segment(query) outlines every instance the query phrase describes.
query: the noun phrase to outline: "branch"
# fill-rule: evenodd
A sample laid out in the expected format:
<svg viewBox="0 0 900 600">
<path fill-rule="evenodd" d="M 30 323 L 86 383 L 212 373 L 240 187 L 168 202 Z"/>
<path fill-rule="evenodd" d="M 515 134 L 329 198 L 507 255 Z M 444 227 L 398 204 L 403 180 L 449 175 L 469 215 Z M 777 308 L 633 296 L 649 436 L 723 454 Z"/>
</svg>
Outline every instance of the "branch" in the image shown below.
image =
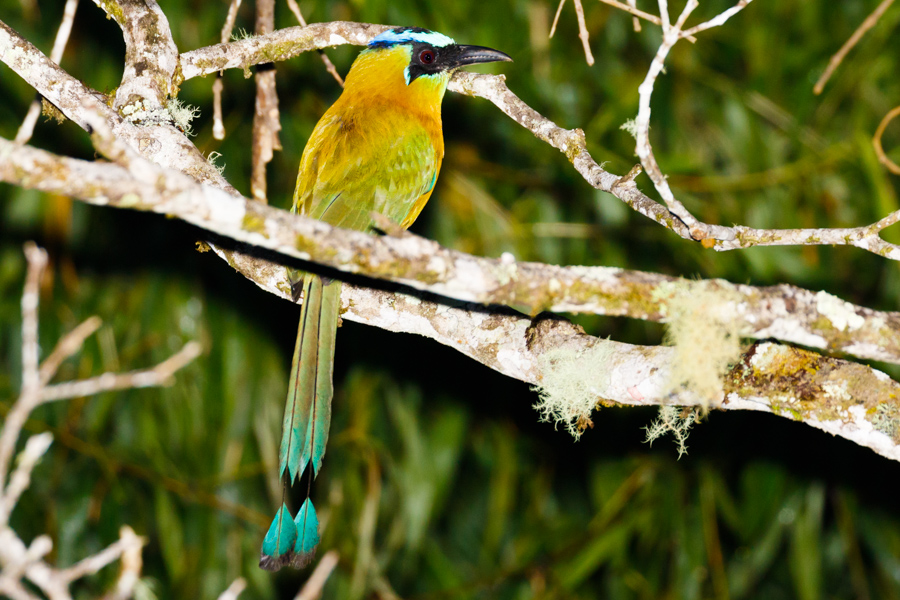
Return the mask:
<svg viewBox="0 0 900 600">
<path fill-rule="evenodd" d="M 900 166 L 893 162 L 884 151 L 882 144 L 882 136 L 889 123 L 900 115 L 900 106 L 897 106 L 888 112 L 882 120 L 877 128 L 872 140 L 874 149 L 879 161 L 889 170 L 896 175 L 900 175 Z"/>
<path fill-rule="evenodd" d="M 825 70 L 815 84 L 813 90 L 815 95 L 820 95 L 831 76 L 846 56 L 865 34 L 870 29 L 875 25 L 894 0 L 883 0 L 855 31 L 839 50 L 831 58 Z"/>
<path fill-rule="evenodd" d="M 106 98 L 98 92 L 87 87 L 51 61 L 29 42 L 0 20 L 0 59 L 71 120 L 87 131 L 92 130 L 88 122 L 95 113 L 100 115 L 117 139 L 129 146 L 146 158 L 160 165 L 178 169 L 189 173 L 198 180 L 209 183 L 236 194 L 234 189 L 183 134 L 172 123 L 171 115 L 167 117 L 159 111 L 155 111 L 153 119 L 141 112 L 132 113 L 134 117 L 156 124 L 151 127 L 142 127 L 130 122 L 106 104 Z M 96 100 L 89 109 L 84 102 L 88 98 Z M 135 84 L 139 90 L 148 87 Z"/>
<path fill-rule="evenodd" d="M 44 191 L 65 193 L 93 204 L 150 211 L 176 217 L 224 237 L 268 249 L 293 258 L 315 262 L 346 272 L 380 278 L 450 298 L 483 304 L 505 304 L 535 314 L 542 311 L 602 314 L 665 322 L 668 303 L 684 290 L 710 289 L 721 298 L 718 310 L 733 317 L 742 336 L 758 338 L 772 337 L 817 348 L 839 351 L 865 358 L 900 363 L 900 313 L 876 311 L 847 303 L 824 292 L 815 293 L 790 286 L 762 288 L 732 284 L 724 281 L 696 282 L 659 275 L 605 267 L 559 266 L 517 261 L 509 254 L 497 259 L 477 257 L 441 247 L 438 243 L 413 235 L 376 237 L 359 232 L 332 228 L 326 224 L 200 185 L 181 173 L 163 170 L 137 157 L 126 167 L 70 159 L 0 140 L 0 180 Z M 287 298 L 287 280 L 279 282 Z"/>
<path fill-rule="evenodd" d="M 278 134 L 281 130 L 274 62 L 261 67 L 255 74 L 256 86 L 256 95 L 252 135 L 251 162 L 251 195 L 255 200 L 267 203 L 267 193 L 266 166 L 272 160 L 274 151 L 282 149 Z M 274 0 L 256 0 L 256 35 L 269 34 L 274 28 Z"/>
<path fill-rule="evenodd" d="M 627 176 L 621 177 L 603 170 L 587 151 L 584 134 L 580 129 L 568 130 L 561 128 L 532 109 L 507 88 L 503 77 L 457 72 L 448 87 L 452 91 L 486 98 L 540 139 L 563 152 L 589 184 L 618 198 L 635 210 L 671 230 L 682 238 L 704 240 L 705 245 L 719 251 L 758 246 L 793 245 L 825 245 L 854 246 L 893 260 L 900 260 L 900 246 L 888 243 L 879 237 L 880 231 L 900 219 L 900 212 L 894 213 L 875 223 L 854 228 L 780 229 L 759 229 L 740 226 L 726 227 L 701 223 L 693 219 L 695 226 L 693 231 L 669 209 L 642 193 Z M 279 30 L 268 35 L 199 49 L 181 55 L 182 69 L 181 80 L 212 73 L 225 68 L 248 68 L 255 64 L 287 59 L 305 51 L 346 43 L 364 45 L 370 37 L 385 30 L 387 26 L 342 22 L 333 22 Z M 136 131 L 114 126 L 115 135 L 140 150 L 141 155 L 160 165 L 177 169 L 233 193 L 237 193 L 180 133 L 173 138 L 161 127 Z M 23 69 L 21 56 L 40 52 L 0 22 L 0 58 L 18 72 Z M 52 88 L 69 79 L 86 91 L 86 88 L 59 69 L 50 78 L 40 78 L 37 85 L 22 75 L 46 97 L 41 86 Z M 70 109 L 83 124 L 83 111 L 67 103 L 65 112 Z M 701 24 L 706 28 L 721 21 L 721 16 Z M 743 1 L 725 13 L 732 16 Z M 171 147 L 178 151 L 160 152 Z M 35 60 L 23 61 L 30 65 Z"/>
<path fill-rule="evenodd" d="M 64 9 L 62 20 L 56 35 L 49 59 L 59 65 L 68 40 L 79 0 L 67 0 Z M 27 143 L 31 138 L 38 118 L 41 112 L 41 98 L 39 93 L 31 104 L 25 118 L 16 135 L 15 139 L 16 143 Z"/>
<path fill-rule="evenodd" d="M 9 525 L 9 517 L 30 483 L 33 470 L 52 442 L 53 436 L 47 432 L 30 437 L 18 458 L 16 467 L 7 481 L 9 462 L 28 415 L 42 403 L 63 398 L 89 395 L 109 390 L 170 384 L 175 373 L 199 354 L 200 345 L 192 341 L 180 352 L 149 370 L 118 375 L 108 374 L 83 381 L 46 386 L 63 360 L 79 351 L 86 337 L 97 330 L 100 324 L 98 317 L 91 317 L 63 338 L 42 364 L 38 365 L 38 308 L 40 279 L 47 260 L 47 253 L 32 243 L 27 243 L 25 249 L 28 266 L 22 299 L 23 337 L 23 383 L 21 393 L 0 427 L 0 570 L 0 594 L 18 600 L 35 598 L 21 580 L 26 579 L 52 600 L 71 600 L 70 585 L 80 578 L 93 574 L 117 559 L 122 558 L 122 571 L 116 586 L 108 597 L 112 600 L 130 598 L 140 574 L 141 564 L 140 550 L 144 543 L 129 527 L 123 527 L 120 532 L 120 539 L 102 551 L 64 569 L 57 569 L 42 560 L 52 549 L 52 542 L 48 536 L 39 536 L 28 548 Z"/>
<path fill-rule="evenodd" d="M 61 190 L 96 204 L 133 208 L 173 215 L 236 240 L 270 249 L 286 256 L 318 262 L 349 272 L 383 277 L 445 296 L 486 303 L 498 301 L 536 311 L 542 309 L 601 312 L 605 314 L 648 313 L 644 295 L 606 302 L 602 291 L 621 277 L 654 277 L 610 269 L 517 263 L 509 254 L 495 261 L 455 253 L 414 236 L 376 238 L 357 232 L 340 231 L 233 195 L 220 178 L 205 186 L 176 169 L 196 175 L 196 154 L 181 160 L 162 161 L 163 169 L 147 160 L 148 154 L 138 146 L 139 157 L 103 108 L 69 106 L 85 123 L 92 122 L 96 147 L 122 164 L 98 164 L 57 157 L 35 149 L 0 142 L 0 178 L 42 190 Z M 643 348 L 593 339 L 564 321 L 528 318 L 517 314 L 481 306 L 423 302 L 421 298 L 379 296 L 379 292 L 346 286 L 351 300 L 348 316 L 398 330 L 420 330 L 508 374 L 536 384 L 554 367 L 546 356 L 548 348 L 583 353 L 596 347 L 613 354 L 606 364 L 614 375 L 607 383 L 591 387 L 592 398 L 632 404 L 703 404 L 709 400 L 686 393 L 672 394 L 663 376 L 671 369 L 672 348 Z M 692 232 L 668 210 L 638 191 L 633 182 L 638 170 L 620 178 L 601 169 L 587 151 L 582 131 L 561 129 L 523 103 L 506 87 L 503 78 L 459 73 L 451 84 L 454 90 L 487 98 L 541 139 L 560 149 L 593 186 L 610 192 L 687 238 Z M 362 43 L 384 26 L 333 23 L 273 32 L 270 36 L 210 47 L 182 55 L 184 78 L 231 67 L 278 60 L 301 50 L 349 42 Z M 816 295 L 816 310 L 835 326 L 820 336 L 796 321 L 773 318 L 768 335 L 776 330 L 829 346 L 843 333 L 870 332 L 861 310 L 827 295 Z M 723 408 L 778 409 L 773 399 L 794 389 L 784 370 L 770 373 L 761 366 L 742 378 L 743 387 L 726 386 Z M 839 375 L 856 376 L 873 390 L 897 385 L 871 369 L 860 373 L 846 369 L 868 369 L 845 361 L 819 365 L 816 361 L 833 361 L 808 352 L 799 363 Z M 835 425 L 827 414 L 810 412 L 800 416 L 810 424 L 825 423 L 850 439 L 870 422 L 852 415 Z M 888 455 L 896 450 L 890 437 L 871 426 L 858 441 Z M 734 296 L 726 296 L 716 310 L 732 310 L 755 330 L 756 318 Z M 677 294 L 682 282 L 656 281 L 660 298 L 665 290 Z M 663 27 L 679 32 L 691 11 L 685 10 L 673 26 L 664 14 Z M 269 266 L 268 273 L 279 273 L 278 292 L 288 295 L 283 267 Z M 786 360 L 791 349 L 770 344 L 765 354 Z M 878 344 L 851 344 L 861 355 L 882 353 Z M 828 401 L 833 391 L 816 378 L 823 401 Z M 160 127 L 151 127 L 143 134 L 158 143 Z M 892 329 L 895 314 L 882 313 L 884 326 Z M 280 42 L 292 35 L 296 47 L 266 45 Z M 0 52 L 14 64 L 18 58 L 7 53 L 0 34 Z M 661 300 L 657 318 L 664 319 L 666 301 Z M 853 402 L 868 406 L 871 398 L 862 396 Z M 886 226 L 892 215 L 868 228 Z M 769 243 L 782 243 L 768 230 Z M 736 228 L 727 228 L 740 243 Z M 114 124 L 104 130 L 102 118 Z M 230 254 L 234 265 L 240 255 Z M 790 236 L 798 230 L 777 233 Z M 722 22 L 721 16 L 706 23 Z"/>
<path fill-rule="evenodd" d="M 112 19 L 120 26 L 126 46 L 125 65 L 122 81 L 116 89 L 113 108 L 133 123 L 140 125 L 148 125 L 161 123 L 172 124 L 173 120 L 166 108 L 170 96 L 174 97 L 173 76 L 177 68 L 179 55 L 166 17 L 155 0 L 94 0 L 96 4 L 106 12 L 108 18 Z"/>
<path fill-rule="evenodd" d="M 389 26 L 338 21 L 312 24 L 305 27 L 293 27 L 281 29 L 269 34 L 224 44 L 218 44 L 183 53 L 180 57 L 182 81 L 211 74 L 225 69 L 242 68 L 247 75 L 251 66 L 267 62 L 277 62 L 287 60 L 308 51 L 321 49 L 345 44 L 366 45 L 371 38 L 386 30 Z"/>
<path fill-rule="evenodd" d="M 507 376 L 534 384 L 542 384 L 552 357 L 562 351 L 573 357 L 596 352 L 607 358 L 601 363 L 584 360 L 579 369 L 593 378 L 589 384 L 594 404 L 606 401 L 631 405 L 705 405 L 706 399 L 689 393 L 671 394 L 668 383 L 675 349 L 668 347 L 641 347 L 593 337 L 561 318 L 542 316 L 532 319 L 512 311 L 361 287 L 345 283 L 342 290 L 342 318 L 392 331 L 422 335 L 454 349 Z M 791 418 L 854 441 L 892 459 L 900 461 L 900 386 L 881 372 L 849 361 L 823 357 L 815 353 L 770 343 L 760 343 L 747 350 L 725 378 L 723 401 L 716 407 L 725 410 L 759 410 Z M 266 291 L 290 300 L 290 292 L 284 267 L 267 261 L 220 249 L 216 250 L 232 267 Z M 783 321 L 773 326 L 792 328 Z"/>
</svg>

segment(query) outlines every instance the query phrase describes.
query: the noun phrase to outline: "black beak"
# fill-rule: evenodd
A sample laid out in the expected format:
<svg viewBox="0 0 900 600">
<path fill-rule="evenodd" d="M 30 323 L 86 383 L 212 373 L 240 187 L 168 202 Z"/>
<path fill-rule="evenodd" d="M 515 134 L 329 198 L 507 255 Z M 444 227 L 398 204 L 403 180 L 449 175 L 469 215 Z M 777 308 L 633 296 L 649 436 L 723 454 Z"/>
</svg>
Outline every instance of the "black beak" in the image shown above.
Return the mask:
<svg viewBox="0 0 900 600">
<path fill-rule="evenodd" d="M 502 52 L 486 47 L 467 45 L 457 45 L 446 57 L 442 57 L 442 61 L 447 69 L 454 69 L 469 65 L 494 62 L 512 62 L 512 58 Z"/>
</svg>

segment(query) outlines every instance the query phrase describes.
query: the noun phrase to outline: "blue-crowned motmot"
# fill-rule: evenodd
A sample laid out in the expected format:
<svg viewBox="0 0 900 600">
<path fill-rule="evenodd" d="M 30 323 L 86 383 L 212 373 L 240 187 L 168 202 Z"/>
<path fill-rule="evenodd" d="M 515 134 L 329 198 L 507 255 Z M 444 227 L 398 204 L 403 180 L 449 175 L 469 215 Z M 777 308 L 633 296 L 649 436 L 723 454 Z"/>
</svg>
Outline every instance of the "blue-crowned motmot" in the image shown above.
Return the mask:
<svg viewBox="0 0 900 600">
<path fill-rule="evenodd" d="M 434 189 L 444 153 L 440 105 L 452 73 L 465 65 L 512 60 L 504 53 L 484 47 L 460 45 L 445 35 L 419 28 L 402 27 L 388 30 L 372 39 L 351 66 L 342 95 L 321 118 L 308 141 L 301 160 L 292 211 L 341 227 L 364 231 L 373 228 L 372 213 L 379 213 L 406 228 L 417 218 Z M 330 427 L 334 346 L 339 315 L 341 283 L 314 274 L 290 272 L 296 300 L 302 291 L 303 303 L 293 359 L 280 448 L 280 474 L 288 473 L 291 484 L 311 465 L 310 483 L 321 466 Z M 307 489 L 307 498 L 294 518 L 283 501 L 263 541 L 260 566 L 273 571 L 287 565 L 303 567 L 311 560 L 319 540 L 318 521 Z"/>
</svg>

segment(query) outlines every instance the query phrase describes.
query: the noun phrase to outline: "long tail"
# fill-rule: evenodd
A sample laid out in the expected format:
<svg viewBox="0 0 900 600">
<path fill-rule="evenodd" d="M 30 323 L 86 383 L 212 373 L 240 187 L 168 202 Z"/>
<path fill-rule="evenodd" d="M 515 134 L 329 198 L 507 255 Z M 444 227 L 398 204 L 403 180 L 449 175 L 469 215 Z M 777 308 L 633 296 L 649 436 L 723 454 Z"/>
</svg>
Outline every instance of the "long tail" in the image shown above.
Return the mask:
<svg viewBox="0 0 900 600">
<path fill-rule="evenodd" d="M 290 484 L 298 479 L 309 464 L 313 467 L 309 482 L 318 474 L 324 455 L 331 419 L 332 379 L 335 338 L 340 306 L 340 282 L 323 280 L 320 276 L 305 273 L 303 281 L 304 299 L 295 349 L 283 424 L 279 471 L 282 476 L 288 471 Z M 263 542 L 260 565 L 264 569 L 275 571 L 288 564 L 299 569 L 310 562 L 319 541 L 318 520 L 307 489 L 307 497 L 296 517 L 292 519 L 284 502 L 275 517 Z"/>
</svg>

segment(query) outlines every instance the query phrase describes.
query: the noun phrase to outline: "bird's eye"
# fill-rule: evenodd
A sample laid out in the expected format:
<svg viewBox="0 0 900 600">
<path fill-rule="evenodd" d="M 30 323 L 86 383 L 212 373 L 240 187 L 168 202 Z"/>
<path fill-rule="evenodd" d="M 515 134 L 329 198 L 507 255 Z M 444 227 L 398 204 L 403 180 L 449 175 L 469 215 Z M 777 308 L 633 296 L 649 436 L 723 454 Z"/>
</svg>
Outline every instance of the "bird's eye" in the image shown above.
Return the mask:
<svg viewBox="0 0 900 600">
<path fill-rule="evenodd" d="M 420 54 L 419 58 L 422 63 L 426 65 L 430 64 L 434 62 L 435 58 L 434 52 L 431 50 L 423 50 Z"/>
</svg>

